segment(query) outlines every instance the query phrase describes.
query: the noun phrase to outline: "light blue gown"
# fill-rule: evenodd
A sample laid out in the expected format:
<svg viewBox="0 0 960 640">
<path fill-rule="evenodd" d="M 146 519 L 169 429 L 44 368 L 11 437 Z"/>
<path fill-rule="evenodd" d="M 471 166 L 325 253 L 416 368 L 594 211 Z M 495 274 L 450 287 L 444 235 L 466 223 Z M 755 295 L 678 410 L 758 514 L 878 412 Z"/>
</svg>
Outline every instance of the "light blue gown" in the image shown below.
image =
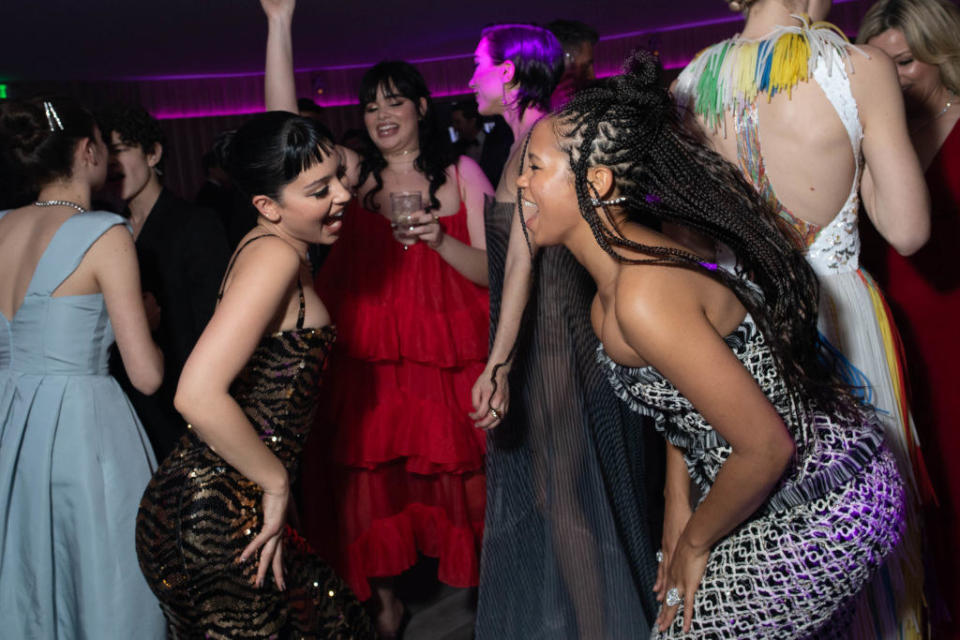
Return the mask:
<svg viewBox="0 0 960 640">
<path fill-rule="evenodd" d="M 23 303 L 11 320 L 0 314 L 0 637 L 15 639 L 94 639 L 165 638 L 163 615 L 140 570 L 135 550 L 135 521 L 140 498 L 156 464 L 145 433 L 129 401 L 107 369 L 108 349 L 115 339 L 102 294 L 51 297 L 52 292 L 76 269 L 89 247 L 112 226 L 126 223 L 113 213 L 89 212 L 70 217 L 57 231 L 38 263 Z"/>
</svg>

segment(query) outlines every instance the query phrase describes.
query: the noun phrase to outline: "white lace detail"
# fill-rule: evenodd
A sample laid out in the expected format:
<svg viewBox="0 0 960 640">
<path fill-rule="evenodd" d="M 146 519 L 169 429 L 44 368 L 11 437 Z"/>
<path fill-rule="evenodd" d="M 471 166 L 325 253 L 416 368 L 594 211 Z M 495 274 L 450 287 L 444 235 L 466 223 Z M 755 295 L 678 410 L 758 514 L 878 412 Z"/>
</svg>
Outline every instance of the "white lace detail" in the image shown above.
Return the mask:
<svg viewBox="0 0 960 640">
<path fill-rule="evenodd" d="M 857 105 L 852 93 L 843 58 L 828 50 L 824 60 L 825 64 L 818 65 L 814 71 L 813 76 L 837 112 L 849 136 L 856 165 L 854 178 L 848 198 L 834 219 L 820 231 L 812 245 L 808 248 L 806 257 L 817 275 L 855 271 L 859 266 L 860 240 L 858 230 L 859 188 L 863 161 L 861 151 L 863 132 L 859 118 Z"/>
</svg>

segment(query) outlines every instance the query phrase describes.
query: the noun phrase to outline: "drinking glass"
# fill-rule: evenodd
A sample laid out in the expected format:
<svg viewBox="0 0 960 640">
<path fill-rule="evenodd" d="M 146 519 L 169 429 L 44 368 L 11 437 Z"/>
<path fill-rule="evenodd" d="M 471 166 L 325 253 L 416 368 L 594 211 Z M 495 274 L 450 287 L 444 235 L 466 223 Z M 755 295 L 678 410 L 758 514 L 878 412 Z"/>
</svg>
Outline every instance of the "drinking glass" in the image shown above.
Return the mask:
<svg viewBox="0 0 960 640">
<path fill-rule="evenodd" d="M 391 217 L 394 223 L 399 227 L 405 227 L 408 231 L 414 229 L 414 219 L 412 214 L 422 209 L 422 196 L 420 191 L 415 192 L 390 192 L 391 212 Z M 416 244 L 417 240 L 414 236 L 406 240 L 400 239 L 405 251 L 411 245 Z"/>
</svg>

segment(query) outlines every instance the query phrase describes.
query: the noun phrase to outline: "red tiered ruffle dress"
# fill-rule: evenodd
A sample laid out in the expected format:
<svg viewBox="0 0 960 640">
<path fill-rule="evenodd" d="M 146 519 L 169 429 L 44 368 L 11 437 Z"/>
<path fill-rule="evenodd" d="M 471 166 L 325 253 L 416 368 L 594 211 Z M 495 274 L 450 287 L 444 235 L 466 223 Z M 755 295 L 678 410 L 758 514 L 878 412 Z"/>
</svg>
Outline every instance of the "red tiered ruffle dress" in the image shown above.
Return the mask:
<svg viewBox="0 0 960 640">
<path fill-rule="evenodd" d="M 353 202 L 345 215 L 341 236 L 317 275 L 316 288 L 338 327 L 339 339 L 332 357 L 314 437 L 308 445 L 304 462 L 303 515 L 307 534 L 341 572 L 361 601 L 371 595 L 368 578 L 395 576 L 412 566 L 420 553 L 439 559 L 438 579 L 456 587 L 477 585 L 485 499 L 484 465 L 485 436 L 471 425 L 471 387 L 485 366 L 488 343 L 488 290 L 471 283 L 422 242 L 406 250 L 394 239 L 387 219 Z M 456 214 L 440 219 L 447 235 L 469 244 L 465 204 Z"/>
</svg>

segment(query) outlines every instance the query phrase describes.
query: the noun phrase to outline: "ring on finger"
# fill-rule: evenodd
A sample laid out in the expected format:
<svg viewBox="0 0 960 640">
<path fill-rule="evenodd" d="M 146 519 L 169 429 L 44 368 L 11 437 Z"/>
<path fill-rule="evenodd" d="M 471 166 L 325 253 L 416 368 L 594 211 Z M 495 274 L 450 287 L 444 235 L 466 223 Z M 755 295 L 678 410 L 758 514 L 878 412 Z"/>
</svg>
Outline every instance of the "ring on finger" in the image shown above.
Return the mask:
<svg viewBox="0 0 960 640">
<path fill-rule="evenodd" d="M 665 603 L 667 607 L 673 607 L 679 605 L 682 601 L 679 591 L 678 587 L 672 587 L 666 592 Z"/>
<path fill-rule="evenodd" d="M 656 559 L 658 563 L 658 564 L 663 562 L 664 556 L 662 550 L 658 550 L 656 553 Z"/>
<path fill-rule="evenodd" d="M 497 410 L 496 409 L 491 407 L 489 412 L 491 416 L 498 420 L 501 418 L 501 413 Z"/>
</svg>

